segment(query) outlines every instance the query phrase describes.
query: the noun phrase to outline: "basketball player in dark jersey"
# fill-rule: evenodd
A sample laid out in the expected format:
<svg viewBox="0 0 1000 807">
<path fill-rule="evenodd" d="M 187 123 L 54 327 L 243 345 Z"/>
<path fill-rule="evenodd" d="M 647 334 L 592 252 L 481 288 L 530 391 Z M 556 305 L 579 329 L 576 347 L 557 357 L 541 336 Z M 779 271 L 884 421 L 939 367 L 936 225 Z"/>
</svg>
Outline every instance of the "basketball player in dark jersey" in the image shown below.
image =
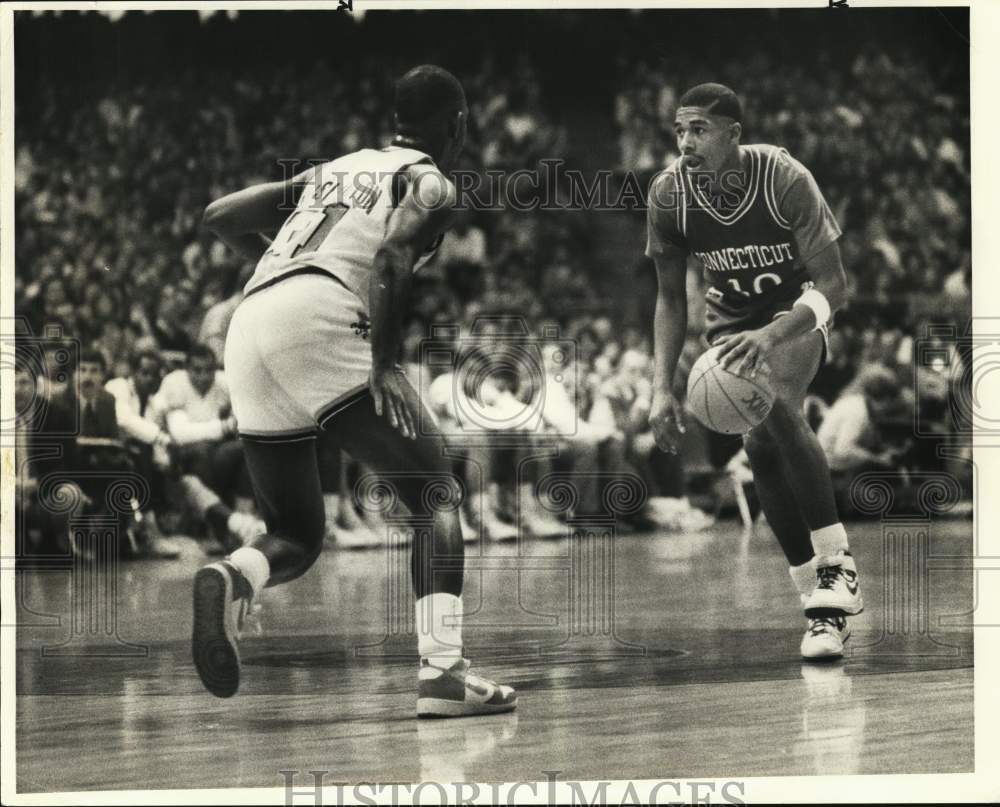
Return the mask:
<svg viewBox="0 0 1000 807">
<path fill-rule="evenodd" d="M 451 477 L 442 436 L 400 366 L 403 320 L 413 273 L 427 259 L 451 223 L 456 191 L 444 173 L 463 149 L 468 111 L 464 91 L 455 77 L 441 68 L 425 65 L 409 71 L 396 84 L 396 139 L 387 149 L 364 149 L 318 166 L 290 180 L 251 187 L 214 202 L 205 212 L 205 224 L 236 252 L 257 263 L 226 338 L 225 364 L 234 410 L 256 496 L 268 531 L 221 562 L 203 567 L 195 576 L 192 651 L 197 672 L 208 690 L 221 698 L 234 695 L 240 683 L 239 623 L 263 588 L 292 580 L 309 570 L 323 546 L 325 520 L 315 441 L 321 429 L 343 449 L 379 472 L 413 513 L 433 519 L 433 529 L 417 531 L 411 552 L 419 657 L 417 715 L 424 717 L 449 717 L 510 711 L 517 705 L 514 690 L 470 673 L 462 645 L 464 547 L 458 515 L 458 486 Z M 441 493 L 452 497 L 439 507 Z"/>
<path fill-rule="evenodd" d="M 683 425 L 681 405 L 670 390 L 687 329 L 686 265 L 689 254 L 699 257 L 707 284 L 706 340 L 721 347 L 721 362 L 731 370 L 751 377 L 765 373 L 777 396 L 767 420 L 746 435 L 745 444 L 763 510 L 786 556 L 809 623 L 800 648 L 804 658 L 841 657 L 850 632 L 846 617 L 863 610 L 857 572 L 837 510 L 827 460 L 803 413 L 804 394 L 825 356 L 827 330 L 833 313 L 846 302 L 847 286 L 837 242 L 841 232 L 810 172 L 783 149 L 768 145 L 740 145 L 742 108 L 734 92 L 721 84 L 698 84 L 681 97 L 674 123 L 681 157 L 652 181 L 649 198 L 647 255 L 655 261 L 659 287 L 654 324 L 656 357 L 655 386 L 650 422 L 660 448 L 676 452 Z"/>
</svg>

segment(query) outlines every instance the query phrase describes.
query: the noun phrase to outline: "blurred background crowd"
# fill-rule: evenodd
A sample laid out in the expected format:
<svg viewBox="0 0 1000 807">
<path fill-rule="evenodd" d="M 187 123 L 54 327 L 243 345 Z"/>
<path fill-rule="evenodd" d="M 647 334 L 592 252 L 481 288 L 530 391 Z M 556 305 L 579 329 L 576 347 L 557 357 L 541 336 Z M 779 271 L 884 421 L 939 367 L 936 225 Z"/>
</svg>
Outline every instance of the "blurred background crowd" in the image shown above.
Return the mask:
<svg viewBox="0 0 1000 807">
<path fill-rule="evenodd" d="M 252 183 L 291 176 L 308 163 L 390 141 L 392 80 L 416 62 L 439 61 L 461 76 L 470 102 L 469 141 L 460 169 L 488 178 L 533 169 L 541 176 L 519 199 L 566 199 L 567 183 L 544 172 L 544 160 L 558 159 L 592 177 L 611 168 L 609 200 L 634 177 L 641 188 L 677 155 L 671 127 L 677 98 L 688 86 L 707 79 L 729 83 L 745 100 L 745 141 L 781 144 L 813 171 L 844 231 L 841 247 L 853 294 L 832 335 L 830 360 L 816 380 L 809 406 L 849 509 L 848 482 L 861 469 L 917 470 L 942 467 L 940 441 L 959 430 L 968 356 L 961 338 L 971 313 L 968 55 L 962 18 L 911 10 L 867 12 L 871 25 L 850 27 L 810 12 L 371 13 L 364 15 L 129 13 L 113 21 L 97 13 L 17 13 L 15 298 L 25 337 L 18 375 L 19 432 L 29 463 L 21 467 L 25 536 L 40 546 L 63 542 L 64 523 L 48 514 L 40 479 L 55 467 L 69 479 L 75 466 L 135 471 L 150 485 L 125 508 L 134 554 L 171 555 L 159 532 L 204 534 L 210 551 L 225 551 L 261 530 L 241 457 L 221 360 L 226 328 L 251 269 L 200 228 L 200 215 L 210 200 Z M 739 443 L 693 427 L 680 459 L 656 451 L 646 423 L 652 374 L 651 337 L 655 278 L 644 251 L 642 204 L 605 210 L 535 209 L 498 198 L 486 209 L 468 204 L 434 260 L 418 275 L 404 347 L 411 374 L 464 457 L 456 463 L 470 490 L 465 526 L 470 537 L 510 538 L 516 524 L 536 535 L 565 534 L 567 518 L 599 511 L 602 494 L 581 482 L 577 503 L 561 508 L 535 490 L 560 468 L 584 478 L 633 474 L 644 484 L 649 504 L 627 518 L 632 527 L 702 528 L 729 506 L 755 515 Z M 350 491 L 364 470 L 327 450 L 324 465 L 331 538 L 346 547 L 377 544 L 378 518 L 356 506 Z M 700 277 L 690 266 L 690 332 L 681 370 L 701 353 Z M 105 489 L 75 482 L 74 496 L 96 508 Z M 450 365 L 427 364 L 427 344 L 450 346 Z M 533 434 L 531 447 L 511 448 L 502 438 L 515 432 Z M 61 460 L 45 458 L 45 435 L 66 447 Z M 524 453 L 548 446 L 559 456 L 523 463 Z"/>
</svg>

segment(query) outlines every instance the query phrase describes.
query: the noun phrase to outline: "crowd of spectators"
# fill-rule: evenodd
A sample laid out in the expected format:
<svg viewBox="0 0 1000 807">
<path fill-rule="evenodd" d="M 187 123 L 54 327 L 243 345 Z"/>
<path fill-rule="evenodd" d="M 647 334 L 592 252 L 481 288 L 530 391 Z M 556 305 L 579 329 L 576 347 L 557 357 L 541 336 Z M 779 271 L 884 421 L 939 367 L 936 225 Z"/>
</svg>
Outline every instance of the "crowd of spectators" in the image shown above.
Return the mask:
<svg viewBox="0 0 1000 807">
<path fill-rule="evenodd" d="M 199 227 L 206 203 L 236 188 L 293 174 L 304 163 L 390 142 L 393 67 L 371 54 L 333 70 L 320 58 L 306 65 L 243 64 L 204 71 L 187 66 L 116 83 L 114 92 L 71 83 L 39 82 L 28 101 L 18 98 L 15 179 L 15 299 L 33 334 L 72 338 L 87 346 L 116 402 L 118 435 L 130 449 L 130 463 L 154 480 L 151 512 L 181 503 L 223 550 L 260 530 L 239 456 L 221 362 L 226 327 L 251 270 Z M 592 219 L 553 211 L 465 210 L 416 284 L 404 351 L 436 415 L 465 447 L 464 472 L 476 506 L 465 511 L 467 530 L 509 538 L 513 521 L 539 536 L 559 531 L 559 516 L 589 514 L 591 496 L 572 514 L 544 508 L 532 488 L 551 468 L 543 462 L 515 477 L 511 453 L 474 438 L 484 430 L 502 435 L 527 407 L 541 411 L 539 433 L 560 449 L 555 465 L 640 476 L 652 502 L 632 522 L 698 528 L 709 519 L 686 503 L 691 481 L 680 461 L 656 451 L 647 423 L 652 372 L 651 328 L 625 328 L 594 280 L 609 269 L 596 264 Z M 940 405 L 948 398 L 949 363 L 921 367 L 915 338 L 921 292 L 950 300 L 954 311 L 968 313 L 970 292 L 968 106 L 917 63 L 866 48 L 855 55 L 849 74 L 822 69 L 830 55 L 820 51 L 816 70 L 779 67 L 766 51 L 713 64 L 713 77 L 742 91 L 752 140 L 781 143 L 814 171 L 845 231 L 842 247 L 858 304 L 834 336 L 833 359 L 816 381 L 814 407 L 821 413 L 868 364 L 884 365 L 907 387 L 916 371 L 926 376 L 917 387 Z M 552 115 L 556 92 L 527 54 L 501 61 L 495 48 L 462 73 L 470 103 L 469 140 L 461 169 L 513 172 L 573 149 L 566 130 Z M 612 113 L 620 132 L 621 168 L 650 175 L 673 158 L 672 110 L 691 73 L 683 63 L 650 65 L 633 59 L 620 65 L 621 88 Z M 378 525 L 346 501 L 355 470 L 331 456 L 324 473 L 329 517 L 345 545 L 363 545 Z M 453 346 L 456 366 L 434 369 L 425 362 L 428 339 Z M 735 449 L 711 446 L 683 464 L 723 466 Z M 538 347 L 535 364 L 502 359 L 530 344 Z M 57 369 L 48 353 L 45 373 L 31 375 L 31 383 L 44 388 Z M 694 329 L 681 365 L 688 367 L 701 349 Z M 472 410 L 488 412 L 491 429 L 462 415 Z M 479 356 L 493 370 L 462 374 Z"/>
</svg>

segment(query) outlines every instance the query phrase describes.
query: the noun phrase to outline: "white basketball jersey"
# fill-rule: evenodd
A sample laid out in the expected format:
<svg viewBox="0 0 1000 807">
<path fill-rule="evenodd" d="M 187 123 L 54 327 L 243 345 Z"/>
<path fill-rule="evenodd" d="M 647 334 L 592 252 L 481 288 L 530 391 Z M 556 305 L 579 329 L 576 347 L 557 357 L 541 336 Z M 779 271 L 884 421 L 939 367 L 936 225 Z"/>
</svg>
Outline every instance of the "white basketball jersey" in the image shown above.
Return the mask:
<svg viewBox="0 0 1000 807">
<path fill-rule="evenodd" d="M 244 291 L 248 294 L 305 267 L 317 267 L 332 274 L 360 298 L 367 314 L 369 294 L 369 280 L 375 256 L 385 237 L 389 218 L 394 208 L 393 177 L 407 166 L 422 162 L 434 164 L 429 156 L 417 150 L 398 147 L 389 147 L 381 150 L 363 149 L 317 167 L 304 189 L 296 208 L 288 218 L 259 262 Z M 425 252 L 415 266 L 415 271 L 431 258 L 440 242 L 440 236 Z"/>
</svg>

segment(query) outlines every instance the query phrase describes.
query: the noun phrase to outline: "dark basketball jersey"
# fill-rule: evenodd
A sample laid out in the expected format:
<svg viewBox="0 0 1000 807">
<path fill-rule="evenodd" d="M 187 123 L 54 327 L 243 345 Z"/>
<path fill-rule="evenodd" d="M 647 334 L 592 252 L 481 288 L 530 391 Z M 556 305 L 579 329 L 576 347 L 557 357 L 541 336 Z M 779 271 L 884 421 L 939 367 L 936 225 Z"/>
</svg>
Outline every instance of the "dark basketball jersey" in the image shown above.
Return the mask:
<svg viewBox="0 0 1000 807">
<path fill-rule="evenodd" d="M 696 255 L 702 264 L 708 304 L 732 315 L 767 308 L 779 301 L 798 296 L 809 277 L 804 263 L 839 237 L 841 231 L 810 172 L 783 149 L 764 144 L 739 147 L 745 158 L 746 181 L 737 186 L 723 177 L 720 181 L 723 193 L 713 198 L 705 187 L 699 187 L 698 174 L 686 170 L 679 159 L 653 180 L 649 199 L 647 255 L 651 257 L 680 252 Z"/>
</svg>

